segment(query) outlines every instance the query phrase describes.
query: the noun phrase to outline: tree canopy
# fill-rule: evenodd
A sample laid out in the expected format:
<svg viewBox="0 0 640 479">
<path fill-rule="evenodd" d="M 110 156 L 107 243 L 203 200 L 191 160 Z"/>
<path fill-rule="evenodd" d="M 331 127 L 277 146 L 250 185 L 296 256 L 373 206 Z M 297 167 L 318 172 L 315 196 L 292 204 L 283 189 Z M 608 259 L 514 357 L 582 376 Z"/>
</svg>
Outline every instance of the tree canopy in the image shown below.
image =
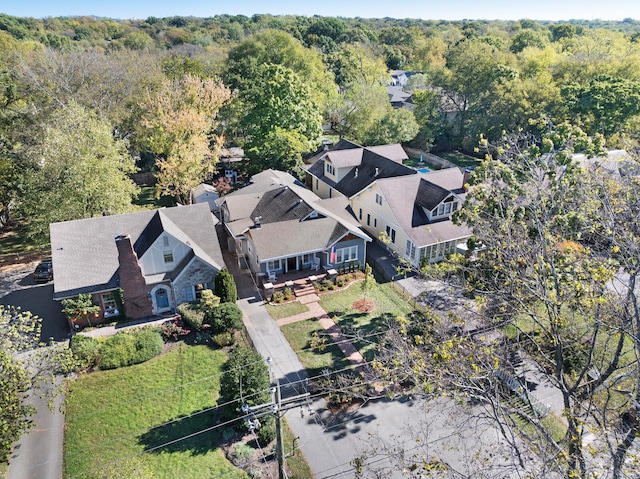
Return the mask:
<svg viewBox="0 0 640 479">
<path fill-rule="evenodd" d="M 114 138 L 111 125 L 72 101 L 66 106 L 57 110 L 36 140 L 30 153 L 31 168 L 24 172 L 24 185 L 22 195 L 21 211 L 30 218 L 29 225 L 32 234 L 39 237 L 48 236 L 49 223 L 85 218 L 103 214 L 112 214 L 125 212 L 131 209 L 131 201 L 137 194 L 137 188 L 127 175 L 136 171 L 133 159 L 128 155 L 124 143 Z"/>
</svg>

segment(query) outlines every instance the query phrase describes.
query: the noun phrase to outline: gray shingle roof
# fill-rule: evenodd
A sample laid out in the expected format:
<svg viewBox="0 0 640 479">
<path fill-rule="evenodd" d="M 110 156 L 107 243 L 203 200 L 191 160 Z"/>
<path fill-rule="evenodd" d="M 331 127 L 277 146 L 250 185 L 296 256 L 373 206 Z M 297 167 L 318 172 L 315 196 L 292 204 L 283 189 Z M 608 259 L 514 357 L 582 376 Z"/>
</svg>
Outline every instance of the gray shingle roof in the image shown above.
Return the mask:
<svg viewBox="0 0 640 479">
<path fill-rule="evenodd" d="M 301 221 L 293 220 L 263 225 L 258 229 L 251 229 L 248 233 L 252 238 L 259 254 L 260 261 L 264 261 L 293 255 L 324 250 L 350 231 L 333 218 L 326 217 Z"/>
<path fill-rule="evenodd" d="M 222 269 L 224 263 L 215 230 L 216 218 L 210 213 L 207 203 L 187 206 L 145 211 L 120 215 L 106 216 L 50 224 L 52 254 L 55 271 L 54 290 L 54 299 L 61 299 L 83 293 L 102 291 L 117 288 L 119 284 L 118 271 L 118 253 L 114 238 L 119 234 L 126 233 L 130 235 L 138 257 L 142 256 L 152 243 L 164 231 L 190 247 L 193 254 L 217 269 Z M 165 279 L 171 279 L 179 273 L 180 264 L 174 270 L 164 275 Z"/>
<path fill-rule="evenodd" d="M 395 177 L 409 175 L 416 175 L 417 171 L 412 168 L 403 165 L 395 160 L 382 156 L 369 148 L 356 147 L 362 149 L 363 153 L 361 162 L 358 167 L 358 176 L 355 175 L 355 166 L 350 170 L 344 178 L 337 183 L 324 175 L 324 161 L 318 161 L 311 166 L 307 171 L 332 187 L 345 196 L 349 198 L 361 191 L 378 179 Z M 385 150 L 379 147 L 375 147 L 377 151 L 384 152 Z"/>
<path fill-rule="evenodd" d="M 362 161 L 364 149 L 360 148 L 356 148 L 352 149 L 347 149 L 331 151 L 325 155 L 325 162 L 327 158 L 335 167 L 340 168 L 359 166 Z"/>
<path fill-rule="evenodd" d="M 461 200 L 465 197 L 459 188 L 454 191 L 444 188 L 442 184 L 453 185 L 453 178 L 459 176 L 461 185 L 463 175 L 456 167 L 450 170 L 458 170 L 435 175 L 435 172 L 417 175 L 383 179 L 379 180 L 377 184 L 400 226 L 415 244 L 419 247 L 440 242 L 466 237 L 471 234 L 470 229 L 465 226 L 457 226 L 449 219 L 430 221 L 422 209 L 422 207 L 430 210 L 454 192 Z"/>
</svg>

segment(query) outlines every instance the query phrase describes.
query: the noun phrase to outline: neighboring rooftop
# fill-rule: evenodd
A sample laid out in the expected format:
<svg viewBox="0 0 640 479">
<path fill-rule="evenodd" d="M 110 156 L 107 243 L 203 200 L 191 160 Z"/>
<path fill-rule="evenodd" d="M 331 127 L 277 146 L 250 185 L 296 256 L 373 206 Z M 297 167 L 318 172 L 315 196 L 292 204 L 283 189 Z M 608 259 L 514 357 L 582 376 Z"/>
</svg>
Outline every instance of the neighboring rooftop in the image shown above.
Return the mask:
<svg viewBox="0 0 640 479">
<path fill-rule="evenodd" d="M 402 164 L 402 160 L 409 158 L 400 144 L 363 147 L 346 140 L 342 140 L 327 152 L 323 152 L 315 162 L 307 168 L 308 173 L 318 178 L 345 196 L 349 198 L 366 188 L 377 179 L 417 174 L 416 170 Z M 325 157 L 337 168 L 350 168 L 347 174 L 337 183 L 325 175 Z"/>
</svg>

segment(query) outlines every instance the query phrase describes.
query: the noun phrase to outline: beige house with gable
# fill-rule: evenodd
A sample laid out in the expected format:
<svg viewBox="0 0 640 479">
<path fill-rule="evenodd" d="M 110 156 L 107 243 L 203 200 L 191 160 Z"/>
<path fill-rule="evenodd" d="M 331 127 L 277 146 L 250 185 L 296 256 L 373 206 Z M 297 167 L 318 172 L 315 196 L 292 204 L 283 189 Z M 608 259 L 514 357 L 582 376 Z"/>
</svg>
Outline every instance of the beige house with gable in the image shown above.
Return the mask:
<svg viewBox="0 0 640 479">
<path fill-rule="evenodd" d="M 333 149 L 320 153 L 307 171 L 307 185 L 319 196 L 325 198 L 346 197 L 362 228 L 373 238 L 379 238 L 381 232 L 385 232 L 391 242 L 386 246 L 418 268 L 422 262 L 433 262 L 440 261 L 453 252 L 472 235 L 468 227 L 455 225 L 451 220 L 451 216 L 461 205 L 465 196 L 464 184 L 466 180 L 466 174 L 457 167 L 428 172 L 420 172 L 401 163 L 408 157 L 400 145 L 385 145 L 365 148 L 342 139 Z"/>
</svg>

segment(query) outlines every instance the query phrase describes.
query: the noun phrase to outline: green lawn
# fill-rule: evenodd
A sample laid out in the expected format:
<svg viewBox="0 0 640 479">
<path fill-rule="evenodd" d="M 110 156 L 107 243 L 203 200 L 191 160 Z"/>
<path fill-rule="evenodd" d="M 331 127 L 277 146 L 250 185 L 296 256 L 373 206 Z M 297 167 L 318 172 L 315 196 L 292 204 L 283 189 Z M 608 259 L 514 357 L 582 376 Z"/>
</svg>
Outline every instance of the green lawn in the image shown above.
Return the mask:
<svg viewBox="0 0 640 479">
<path fill-rule="evenodd" d="M 152 185 L 144 185 L 146 186 L 141 186 L 140 191 L 138 198 L 133 201 L 133 204 L 139 206 L 143 208 L 150 208 L 169 207 L 174 206 L 174 202 L 170 197 L 163 196 L 158 199 L 155 196 L 156 188 Z"/>
<path fill-rule="evenodd" d="M 368 313 L 359 313 L 352 308 L 352 304 L 357 300 L 362 299 L 363 295 L 360 282 L 355 282 L 347 289 L 337 292 L 320 295 L 320 304 L 334 320 L 348 337 L 357 334 L 361 336 L 386 330 L 389 323 L 394 321 L 398 315 L 409 315 L 413 310 L 408 303 L 397 290 L 392 287 L 390 283 L 376 283 L 373 289 L 368 294 L 368 298 L 374 301 L 376 305 L 375 309 Z M 377 337 L 373 336 L 353 343 L 368 361 L 372 359 L 373 351 Z"/>
<path fill-rule="evenodd" d="M 438 152 L 436 155 L 460 167 L 474 167 L 480 165 L 481 161 L 480 159 L 473 157 L 457 151 L 453 151 L 449 152 Z"/>
<path fill-rule="evenodd" d="M 288 471 L 288 479 L 308 479 L 314 476 L 307 462 L 300 449 L 293 449 L 300 446 L 300 441 L 296 440 L 294 435 L 288 425 L 285 417 L 283 421 L 283 438 L 285 454 Z"/>
<path fill-rule="evenodd" d="M 220 373 L 226 360 L 226 353 L 203 346 L 180 345 L 170 352 L 141 364 L 114 370 L 93 373 L 69 382 L 67 397 L 64 467 L 66 477 L 102 477 L 103 469 L 142 467 L 148 469 L 154 478 L 207 477 L 243 478 L 247 476 L 242 471 L 235 471 L 218 447 L 223 427 L 146 453 L 142 452 L 220 423 L 219 414 L 216 410 L 195 415 L 199 411 L 214 406 L 218 397 Z M 126 471 L 122 477 L 131 477 Z"/>
<path fill-rule="evenodd" d="M 273 305 L 267 304 L 266 307 L 267 310 L 273 319 L 276 320 L 288 317 L 309 311 L 307 305 L 302 304 L 298 301 L 293 301 L 293 302 L 277 305 Z"/>
<path fill-rule="evenodd" d="M 311 349 L 311 342 L 314 333 L 322 334 L 324 331 L 315 318 L 286 325 L 281 328 L 283 333 L 300 360 L 311 378 L 320 374 L 325 367 L 334 370 L 348 367 L 350 363 L 339 348 L 329 338 L 322 349 L 317 348 Z"/>
<path fill-rule="evenodd" d="M 34 255 L 40 254 L 45 255 L 50 255 L 50 247 L 48 244 L 42 245 L 38 244 L 34 244 L 33 240 L 27 236 L 26 228 L 10 227 L 0 234 L 0 261 L 28 260 Z"/>
</svg>

